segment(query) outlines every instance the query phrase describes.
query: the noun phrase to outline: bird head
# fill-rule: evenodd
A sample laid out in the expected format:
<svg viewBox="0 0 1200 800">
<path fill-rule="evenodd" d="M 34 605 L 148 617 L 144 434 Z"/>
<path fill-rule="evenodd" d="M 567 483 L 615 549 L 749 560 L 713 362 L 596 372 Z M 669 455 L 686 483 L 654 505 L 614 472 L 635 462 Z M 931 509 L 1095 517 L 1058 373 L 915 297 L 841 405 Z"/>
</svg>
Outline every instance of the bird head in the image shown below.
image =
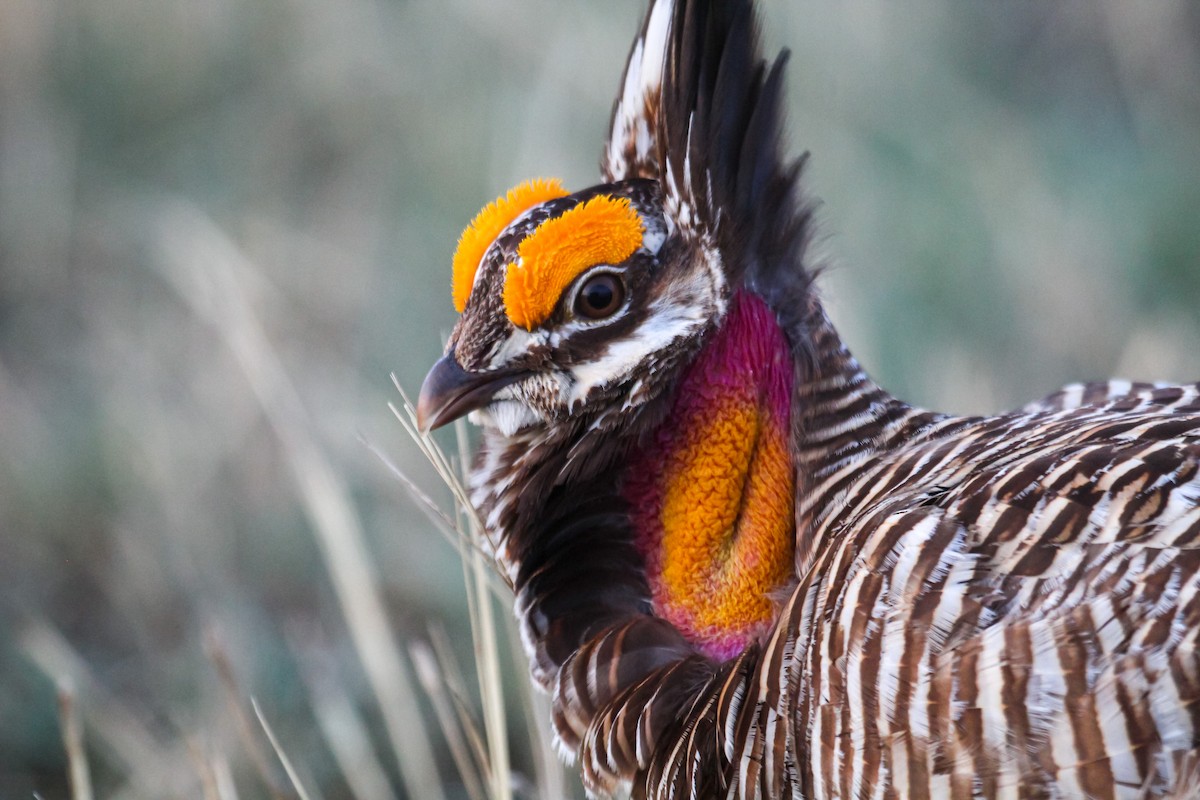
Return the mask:
<svg viewBox="0 0 1200 800">
<path fill-rule="evenodd" d="M 453 299 L 460 316 L 442 357 L 426 377 L 417 407 L 421 425 L 429 430 L 462 416 L 508 436 L 530 429 L 570 425 L 574 430 L 601 428 L 618 419 L 626 423 L 665 393 L 711 331 L 719 327 L 731 297 L 743 287 L 765 296 L 789 281 L 787 303 L 805 295 L 809 279 L 800 262 L 810 214 L 797 202 L 796 187 L 801 161 L 785 162 L 778 157 L 783 55 L 769 67 L 759 55 L 751 4 L 689 3 L 655 0 L 631 51 L 602 160 L 604 183 L 571 194 L 556 180 L 536 180 L 519 185 L 483 209 L 464 231 L 453 259 Z"/>
<path fill-rule="evenodd" d="M 530 427 L 554 425 L 572 419 L 594 419 L 608 411 L 633 412 L 658 395 L 671 367 L 691 351 L 724 307 L 726 287 L 723 273 L 681 238 L 664 210 L 659 185 L 653 180 L 635 179 L 603 184 L 570 194 L 555 180 L 526 181 L 483 209 L 463 233 L 454 259 L 453 296 L 461 316 L 451 334 L 445 356 L 433 367 L 422 389 L 419 408 L 422 424 L 431 429 L 472 411 L 472 420 L 508 435 Z"/>
</svg>

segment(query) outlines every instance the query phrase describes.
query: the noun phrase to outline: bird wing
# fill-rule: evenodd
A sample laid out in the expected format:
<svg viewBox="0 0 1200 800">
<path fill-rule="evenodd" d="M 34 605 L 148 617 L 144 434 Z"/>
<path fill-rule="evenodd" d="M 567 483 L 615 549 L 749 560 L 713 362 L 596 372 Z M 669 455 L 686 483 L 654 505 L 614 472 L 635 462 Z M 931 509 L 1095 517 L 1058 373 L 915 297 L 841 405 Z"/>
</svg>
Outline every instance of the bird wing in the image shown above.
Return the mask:
<svg viewBox="0 0 1200 800">
<path fill-rule="evenodd" d="M 796 655 L 759 665 L 784 675 L 775 711 L 795 716 L 795 744 L 817 784 L 842 795 L 889 783 L 915 796 L 981 792 L 986 795 L 1017 784 L 1072 796 L 1167 791 L 1191 774 L 1200 744 L 1200 412 L 1193 387 L 1156 387 L 1145 398 L 1109 397 L 1093 405 L 1058 400 L 1059 410 L 986 419 L 955 433 L 957 445 L 943 462 L 931 456 L 942 444 L 920 441 L 863 471 L 862 486 L 875 485 L 914 456 L 925 459 L 926 471 L 906 489 L 834 523 L 829 546 L 783 613 L 773 643 L 790 636 Z M 1142 410 L 1116 414 L 1111 406 L 1136 401 Z"/>
<path fill-rule="evenodd" d="M 1199 408 L 1200 385 L 1178 385 L 1160 382 L 1133 382 L 1121 380 L 1109 380 L 1067 385 L 1055 393 L 1026 405 L 1021 411 L 1027 413 L 1052 412 L 1088 407 L 1092 413 L 1136 413 L 1148 411 L 1167 413 L 1194 412 Z"/>
<path fill-rule="evenodd" d="M 970 420 L 944 420 L 860 468 L 814 534 L 823 544 L 783 607 L 772 635 L 725 665 L 686 656 L 641 629 L 663 623 L 648 616 L 597 635 L 561 673 L 559 690 L 605 697 L 580 723 L 581 757 L 592 786 L 611 787 L 614 775 L 636 775 L 634 797 L 866 796 L 889 786 L 906 796 L 993 796 L 1016 786 L 1028 796 L 1188 796 L 1200 783 L 1200 405 L 1196 385 L 1107 393 L 1088 404 L 1073 400 L 1075 390 L 1041 410 Z M 634 683 L 620 677 L 621 651 L 662 657 Z M 651 654 L 638 644 L 647 637 L 660 644 Z"/>
</svg>

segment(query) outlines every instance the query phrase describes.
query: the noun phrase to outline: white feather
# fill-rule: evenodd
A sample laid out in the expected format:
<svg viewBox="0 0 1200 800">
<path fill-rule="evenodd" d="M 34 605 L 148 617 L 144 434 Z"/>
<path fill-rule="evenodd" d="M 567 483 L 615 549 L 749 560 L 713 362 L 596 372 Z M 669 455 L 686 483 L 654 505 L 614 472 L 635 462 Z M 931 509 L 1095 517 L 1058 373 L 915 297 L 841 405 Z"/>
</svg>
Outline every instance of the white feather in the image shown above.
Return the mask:
<svg viewBox="0 0 1200 800">
<path fill-rule="evenodd" d="M 625 378 L 651 354 L 663 350 L 678 340 L 689 336 L 704 326 L 713 313 L 709 303 L 681 304 L 673 293 L 658 300 L 650 306 L 648 319 L 629 338 L 611 343 L 599 358 L 575 365 L 569 371 L 572 381 L 567 388 L 566 402 L 572 407 L 583 402 L 594 389 L 612 384 Z"/>
<path fill-rule="evenodd" d="M 625 159 L 625 148 L 628 141 L 633 140 L 635 156 L 639 162 L 645 162 L 653 156 L 655 136 L 644 113 L 649 98 L 661 90 L 663 68 L 673 6 L 673 0 L 658 0 L 651 10 L 645 33 L 636 43 L 630 58 L 620 101 L 613 123 L 613 129 L 610 134 L 607 158 L 609 171 L 618 179 L 628 176 L 630 166 Z"/>
</svg>

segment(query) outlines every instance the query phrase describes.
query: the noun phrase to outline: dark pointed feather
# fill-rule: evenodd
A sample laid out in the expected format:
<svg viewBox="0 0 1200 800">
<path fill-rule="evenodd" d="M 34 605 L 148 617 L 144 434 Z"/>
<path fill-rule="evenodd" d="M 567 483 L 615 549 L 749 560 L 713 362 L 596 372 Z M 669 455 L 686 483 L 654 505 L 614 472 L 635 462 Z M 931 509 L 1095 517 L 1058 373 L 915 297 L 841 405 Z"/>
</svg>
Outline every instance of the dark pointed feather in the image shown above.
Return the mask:
<svg viewBox="0 0 1200 800">
<path fill-rule="evenodd" d="M 802 201 L 798 184 L 803 160 L 786 161 L 781 154 L 783 68 L 788 54 L 781 53 L 769 70 L 760 53 L 756 22 L 750 2 L 679 2 L 675 8 L 662 95 L 660 151 L 665 173 L 667 206 L 677 224 L 701 246 L 714 246 L 720 254 L 731 287 L 748 280 L 770 300 L 771 284 L 786 282 L 787 301 L 803 307 L 811 277 L 803 267 L 804 250 L 811 236 L 812 212 Z"/>
</svg>

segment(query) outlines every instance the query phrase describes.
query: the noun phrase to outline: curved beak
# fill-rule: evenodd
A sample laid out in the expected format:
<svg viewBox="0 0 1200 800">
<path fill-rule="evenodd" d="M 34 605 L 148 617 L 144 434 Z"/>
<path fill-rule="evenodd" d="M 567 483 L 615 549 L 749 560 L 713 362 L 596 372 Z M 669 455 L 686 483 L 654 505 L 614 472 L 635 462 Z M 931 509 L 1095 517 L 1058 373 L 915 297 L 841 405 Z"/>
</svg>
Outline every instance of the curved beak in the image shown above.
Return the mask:
<svg viewBox="0 0 1200 800">
<path fill-rule="evenodd" d="M 503 370 L 481 373 L 466 372 L 457 362 L 453 350 L 436 362 L 427 375 L 421 387 L 417 405 L 417 424 L 423 432 L 428 432 L 489 404 L 497 392 L 520 379 L 524 372 Z"/>
</svg>

